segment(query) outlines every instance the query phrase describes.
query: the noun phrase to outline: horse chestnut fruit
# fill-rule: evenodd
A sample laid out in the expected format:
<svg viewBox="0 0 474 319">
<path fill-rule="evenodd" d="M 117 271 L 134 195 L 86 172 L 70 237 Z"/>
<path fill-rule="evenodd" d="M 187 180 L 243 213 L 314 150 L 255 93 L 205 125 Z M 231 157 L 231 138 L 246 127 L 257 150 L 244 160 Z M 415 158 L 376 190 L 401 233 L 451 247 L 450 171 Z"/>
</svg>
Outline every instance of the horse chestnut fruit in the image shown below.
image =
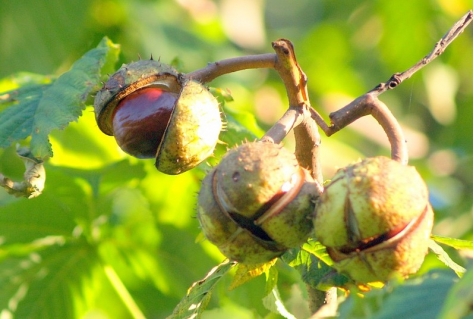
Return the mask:
<svg viewBox="0 0 474 319">
<path fill-rule="evenodd" d="M 314 225 L 316 237 L 326 248 L 329 255 L 334 260 L 334 268 L 359 282 L 387 281 L 394 273 L 405 277 L 416 272 L 421 265 L 427 252 L 433 221 L 433 212 L 428 201 L 428 190 L 423 180 L 415 169 L 385 157 L 367 158 L 358 163 L 339 170 L 321 195 L 315 213 Z"/>
<path fill-rule="evenodd" d="M 194 167 L 211 155 L 217 142 L 222 125 L 218 102 L 211 93 L 198 82 L 185 80 L 171 67 L 154 60 L 142 60 L 122 66 L 116 73 L 112 75 L 101 90 L 97 93 L 94 104 L 98 126 L 106 134 L 114 136 L 119 146 L 127 153 L 139 158 L 156 158 L 155 164 L 158 170 L 168 174 L 179 174 Z"/>
<path fill-rule="evenodd" d="M 198 199 L 198 218 L 205 236 L 220 249 L 223 254 L 233 260 L 248 264 L 255 264 L 268 261 L 283 254 L 288 248 L 297 247 L 306 241 L 312 231 L 312 216 L 316 199 L 319 195 L 319 188 L 308 172 L 299 166 L 294 154 L 276 144 L 261 142 L 245 143 L 237 148 L 229 151 L 215 168 L 209 172 L 203 181 Z"/>
</svg>

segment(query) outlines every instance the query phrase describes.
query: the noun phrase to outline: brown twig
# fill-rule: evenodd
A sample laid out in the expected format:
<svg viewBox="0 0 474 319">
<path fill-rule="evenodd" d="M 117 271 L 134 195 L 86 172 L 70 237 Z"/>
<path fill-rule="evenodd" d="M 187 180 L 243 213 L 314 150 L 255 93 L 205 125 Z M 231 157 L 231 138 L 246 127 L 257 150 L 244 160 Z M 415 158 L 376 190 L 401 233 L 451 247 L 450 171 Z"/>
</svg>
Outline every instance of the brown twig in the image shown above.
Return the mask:
<svg viewBox="0 0 474 319">
<path fill-rule="evenodd" d="M 376 93 L 378 96 L 388 90 L 393 89 L 403 82 L 405 80 L 409 78 L 415 73 L 441 55 L 445 50 L 467 27 L 473 21 L 473 13 L 471 9 L 459 20 L 454 24 L 451 28 L 435 45 L 432 51 L 417 63 L 407 70 L 403 72 L 393 74 L 389 80 L 378 85 L 368 93 Z"/>
<path fill-rule="evenodd" d="M 301 124 L 305 115 L 299 107 L 289 107 L 282 117 L 269 129 L 261 139 L 262 141 L 266 141 L 274 143 L 280 143 L 295 126 Z"/>
<path fill-rule="evenodd" d="M 402 130 L 398 122 L 385 104 L 378 99 L 378 96 L 388 90 L 396 87 L 402 82 L 410 77 L 416 72 L 442 54 L 446 48 L 458 35 L 462 33 L 471 22 L 474 14 L 470 11 L 454 24 L 454 25 L 441 40 L 437 42 L 433 50 L 421 60 L 406 71 L 401 73 L 396 73 L 386 82 L 380 84 L 367 93 L 357 98 L 347 105 L 329 115 L 331 124 L 327 125 L 319 113 L 313 109 L 311 111 L 313 120 L 320 126 L 327 136 L 334 134 L 359 118 L 366 115 L 371 115 L 377 120 L 384 130 L 388 138 L 391 145 L 391 158 L 403 163 L 408 163 L 408 154 Z"/>
<path fill-rule="evenodd" d="M 320 135 L 317 126 L 311 119 L 311 109 L 307 91 L 307 77 L 298 64 L 292 43 L 289 40 L 283 39 L 272 42 L 272 46 L 276 53 L 277 61 L 275 65 L 275 69 L 279 74 L 285 86 L 289 102 L 289 108 L 282 118 L 262 137 L 262 140 L 272 141 L 278 143 L 289 131 L 292 127 L 294 129 L 296 145 L 295 150 L 295 155 L 300 165 L 309 170 L 314 178 L 322 185 L 323 179 L 319 156 Z"/>
<path fill-rule="evenodd" d="M 318 149 L 320 142 L 320 137 L 316 124 L 311 120 L 311 113 L 306 84 L 307 80 L 306 76 L 298 64 L 295 55 L 293 46 L 289 40 L 281 39 L 271 43 L 276 53 L 277 54 L 266 54 L 254 55 L 232 58 L 210 63 L 205 67 L 183 75 L 184 78 L 191 79 L 205 83 L 209 82 L 222 75 L 242 70 L 260 68 L 273 68 L 278 72 L 286 88 L 289 101 L 289 108 L 282 118 L 262 137 L 262 141 L 268 141 L 276 143 L 280 143 L 292 128 L 294 129 L 296 140 L 295 154 L 301 166 L 310 170 L 314 178 L 322 183 L 322 177 L 321 166 L 319 162 Z"/>
<path fill-rule="evenodd" d="M 388 137 L 391 147 L 391 158 L 404 164 L 408 163 L 408 154 L 403 132 L 398 122 L 386 105 L 376 97 L 373 91 L 361 96 L 342 108 L 330 114 L 331 126 L 327 125 L 319 114 L 312 108 L 312 116 L 316 123 L 320 126 L 327 136 L 330 136 L 361 117 L 368 115 L 372 115 L 379 123 Z"/>
<path fill-rule="evenodd" d="M 40 195 L 43 192 L 46 176 L 45 170 L 43 166 L 43 162 L 32 155 L 29 149 L 17 146 L 17 155 L 23 162 L 25 167 L 25 171 L 23 176 L 23 180 L 19 182 L 14 181 L 0 173 L 0 187 L 5 188 L 8 193 L 18 197 L 34 198 Z"/>
<path fill-rule="evenodd" d="M 289 108 L 282 118 L 266 133 L 262 139 L 263 141 L 268 140 L 275 142 L 279 142 L 284 138 L 291 128 L 294 129 L 296 145 L 295 151 L 295 155 L 300 165 L 310 171 L 315 179 L 322 185 L 323 179 L 319 155 L 320 135 L 316 124 L 311 118 L 311 109 L 307 91 L 307 77 L 298 64 L 292 43 L 284 38 L 271 43 L 277 55 L 277 61 L 275 65 L 275 69 L 279 74 L 285 86 L 289 102 Z M 309 302 L 310 310 L 314 312 L 326 305 L 333 311 L 330 315 L 335 315 L 337 307 L 336 293 L 336 289 L 332 288 L 327 291 L 321 291 L 307 284 L 307 288 L 310 296 Z"/>
<path fill-rule="evenodd" d="M 210 63 L 205 67 L 186 74 L 183 76 L 186 78 L 195 80 L 203 83 L 207 83 L 222 75 L 234 72 L 248 69 L 265 68 L 274 68 L 276 63 L 276 54 L 270 53 L 268 54 L 252 55 L 221 60 L 216 62 Z"/>
<path fill-rule="evenodd" d="M 298 64 L 292 43 L 288 40 L 284 39 L 280 39 L 273 42 L 272 46 L 276 53 L 277 57 L 277 62 L 275 66 L 276 71 L 278 72 L 285 86 L 290 106 L 302 106 L 309 102 L 307 90 L 307 77 Z"/>
</svg>

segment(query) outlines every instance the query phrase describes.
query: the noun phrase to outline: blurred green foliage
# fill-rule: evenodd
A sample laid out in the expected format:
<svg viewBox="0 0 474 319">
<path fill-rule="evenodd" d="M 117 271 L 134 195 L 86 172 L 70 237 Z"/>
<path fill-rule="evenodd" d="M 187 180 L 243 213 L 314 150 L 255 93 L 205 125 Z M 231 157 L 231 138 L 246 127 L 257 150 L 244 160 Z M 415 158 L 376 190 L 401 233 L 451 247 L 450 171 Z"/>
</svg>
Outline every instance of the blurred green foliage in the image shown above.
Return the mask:
<svg viewBox="0 0 474 319">
<path fill-rule="evenodd" d="M 131 158 L 120 151 L 113 138 L 103 135 L 96 126 L 93 111 L 89 105 L 80 118 L 61 131 L 55 129 L 50 137 L 54 156 L 44 164 L 48 173 L 43 195 L 31 200 L 14 198 L 0 189 L 0 318 L 14 312 L 16 318 L 129 318 L 142 312 L 147 318 L 163 318 L 170 315 L 190 286 L 225 258 L 209 243 L 202 239 L 195 215 L 195 203 L 200 181 L 209 166 L 206 162 L 196 169 L 178 176 L 166 176 L 156 171 L 152 161 L 142 161 Z M 107 36 L 122 47 L 118 65 L 152 54 L 166 63 L 176 62 L 183 73 L 202 67 L 211 61 L 248 54 L 272 52 L 271 41 L 288 37 L 294 44 L 298 60 L 309 79 L 309 93 L 314 107 L 325 116 L 389 78 L 393 73 L 404 71 L 428 53 L 454 22 L 472 7 L 468 0 L 398 1 L 328 1 L 179 0 L 173 1 L 130 0 L 16 1 L 0 0 L 0 93 L 28 84 L 47 83 L 70 68 L 73 63 Z M 428 184 L 436 216 L 435 235 L 472 240 L 472 153 L 473 141 L 472 118 L 472 29 L 471 25 L 441 56 L 395 90 L 386 93 L 381 97 L 404 126 L 411 159 Z M 275 71 L 253 70 L 226 75 L 212 82 L 211 86 L 230 90 L 234 101 L 226 101 L 226 110 L 231 125 L 237 120 L 249 130 L 222 137 L 233 145 L 253 135 L 259 136 L 284 113 L 287 95 Z M 323 137 L 322 154 L 325 178 L 330 179 L 336 170 L 359 158 L 389 153 L 388 143 L 374 119 L 364 118 L 330 138 Z M 229 292 L 232 276 L 224 276 L 216 287 L 203 318 L 278 318 L 264 307 L 265 280 L 262 276 Z M 300 319 L 310 315 L 303 305 L 306 293 L 298 272 L 279 261 L 278 288 L 288 310 Z M 0 151 L 0 172 L 14 179 L 22 179 L 22 165 L 11 146 Z M 433 254 L 429 254 L 419 274 L 446 267 Z M 448 250 L 450 256 L 463 266 L 471 250 Z M 225 146 L 219 146 L 214 161 L 225 151 Z M 290 135 L 285 142 L 290 149 L 294 143 Z"/>
</svg>

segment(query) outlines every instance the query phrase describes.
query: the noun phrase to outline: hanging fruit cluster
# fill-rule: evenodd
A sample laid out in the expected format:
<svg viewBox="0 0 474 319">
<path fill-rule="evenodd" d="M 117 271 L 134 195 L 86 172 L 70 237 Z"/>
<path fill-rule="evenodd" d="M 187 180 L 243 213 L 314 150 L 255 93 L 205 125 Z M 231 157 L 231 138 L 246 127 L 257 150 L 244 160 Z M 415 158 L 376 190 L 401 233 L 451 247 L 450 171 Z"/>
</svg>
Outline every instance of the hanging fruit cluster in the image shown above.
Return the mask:
<svg viewBox="0 0 474 319">
<path fill-rule="evenodd" d="M 203 180 L 198 199 L 198 218 L 206 237 L 218 247 L 224 255 L 234 260 L 245 263 L 259 263 L 268 261 L 283 254 L 288 248 L 297 247 L 307 240 L 312 230 L 311 220 L 317 198 L 319 194 L 317 185 L 308 172 L 300 167 L 294 155 L 284 148 L 272 143 L 255 142 L 244 144 L 237 148 L 230 150 L 217 166 Z"/>
<path fill-rule="evenodd" d="M 428 243 L 433 223 L 433 213 L 428 200 L 428 193 L 426 185 L 415 169 L 385 157 L 373 157 L 349 166 L 338 171 L 321 196 L 315 211 L 314 226 L 316 238 L 326 247 L 336 269 L 361 282 L 386 281 L 394 272 L 404 277 L 418 270 L 428 249 Z"/>
<path fill-rule="evenodd" d="M 217 100 L 202 84 L 191 80 L 185 80 L 171 67 L 154 60 L 141 60 L 122 67 L 110 77 L 101 90 L 97 93 L 94 104 L 96 117 L 99 128 L 106 134 L 114 136 L 119 146 L 127 153 L 139 158 L 156 158 L 155 164 L 158 170 L 168 174 L 178 174 L 193 168 L 212 154 L 222 127 L 220 112 Z"/>
<path fill-rule="evenodd" d="M 294 154 L 278 144 L 262 141 L 245 143 L 227 152 L 218 165 L 209 172 L 202 182 L 198 200 L 198 220 L 207 239 L 218 247 L 225 256 L 240 263 L 255 264 L 269 261 L 280 256 L 290 248 L 299 247 L 311 237 L 315 237 L 326 247 L 335 269 L 359 282 L 385 281 L 395 274 L 406 276 L 416 272 L 424 260 L 433 223 L 433 213 L 429 203 L 427 187 L 415 169 L 392 159 L 381 157 L 369 158 L 340 169 L 325 188 L 312 178 L 311 173 L 300 166 Z M 124 65 L 109 79 L 98 93 L 95 100 L 96 119 L 100 129 L 106 134 L 114 136 L 119 146 L 128 154 L 141 158 L 156 158 L 156 169 L 168 174 L 178 174 L 193 168 L 212 154 L 222 127 L 219 105 L 213 95 L 200 83 L 184 77 L 172 68 L 157 61 L 149 60 Z"/>
</svg>

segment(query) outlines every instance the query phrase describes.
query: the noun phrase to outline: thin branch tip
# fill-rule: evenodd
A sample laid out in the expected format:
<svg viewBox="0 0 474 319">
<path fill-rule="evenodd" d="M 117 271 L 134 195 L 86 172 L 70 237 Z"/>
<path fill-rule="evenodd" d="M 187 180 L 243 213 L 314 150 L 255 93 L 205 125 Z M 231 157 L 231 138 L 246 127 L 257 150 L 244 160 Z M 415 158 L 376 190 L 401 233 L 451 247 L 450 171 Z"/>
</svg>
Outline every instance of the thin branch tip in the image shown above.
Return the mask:
<svg viewBox="0 0 474 319">
<path fill-rule="evenodd" d="M 393 74 L 388 81 L 381 83 L 369 92 L 379 95 L 385 92 L 385 91 L 393 89 L 397 87 L 404 81 L 412 76 L 422 68 L 430 63 L 444 52 L 449 45 L 461 34 L 473 20 L 473 11 L 469 10 L 462 18 L 458 20 L 438 42 L 436 42 L 432 50 L 417 63 L 405 71 Z"/>
</svg>

